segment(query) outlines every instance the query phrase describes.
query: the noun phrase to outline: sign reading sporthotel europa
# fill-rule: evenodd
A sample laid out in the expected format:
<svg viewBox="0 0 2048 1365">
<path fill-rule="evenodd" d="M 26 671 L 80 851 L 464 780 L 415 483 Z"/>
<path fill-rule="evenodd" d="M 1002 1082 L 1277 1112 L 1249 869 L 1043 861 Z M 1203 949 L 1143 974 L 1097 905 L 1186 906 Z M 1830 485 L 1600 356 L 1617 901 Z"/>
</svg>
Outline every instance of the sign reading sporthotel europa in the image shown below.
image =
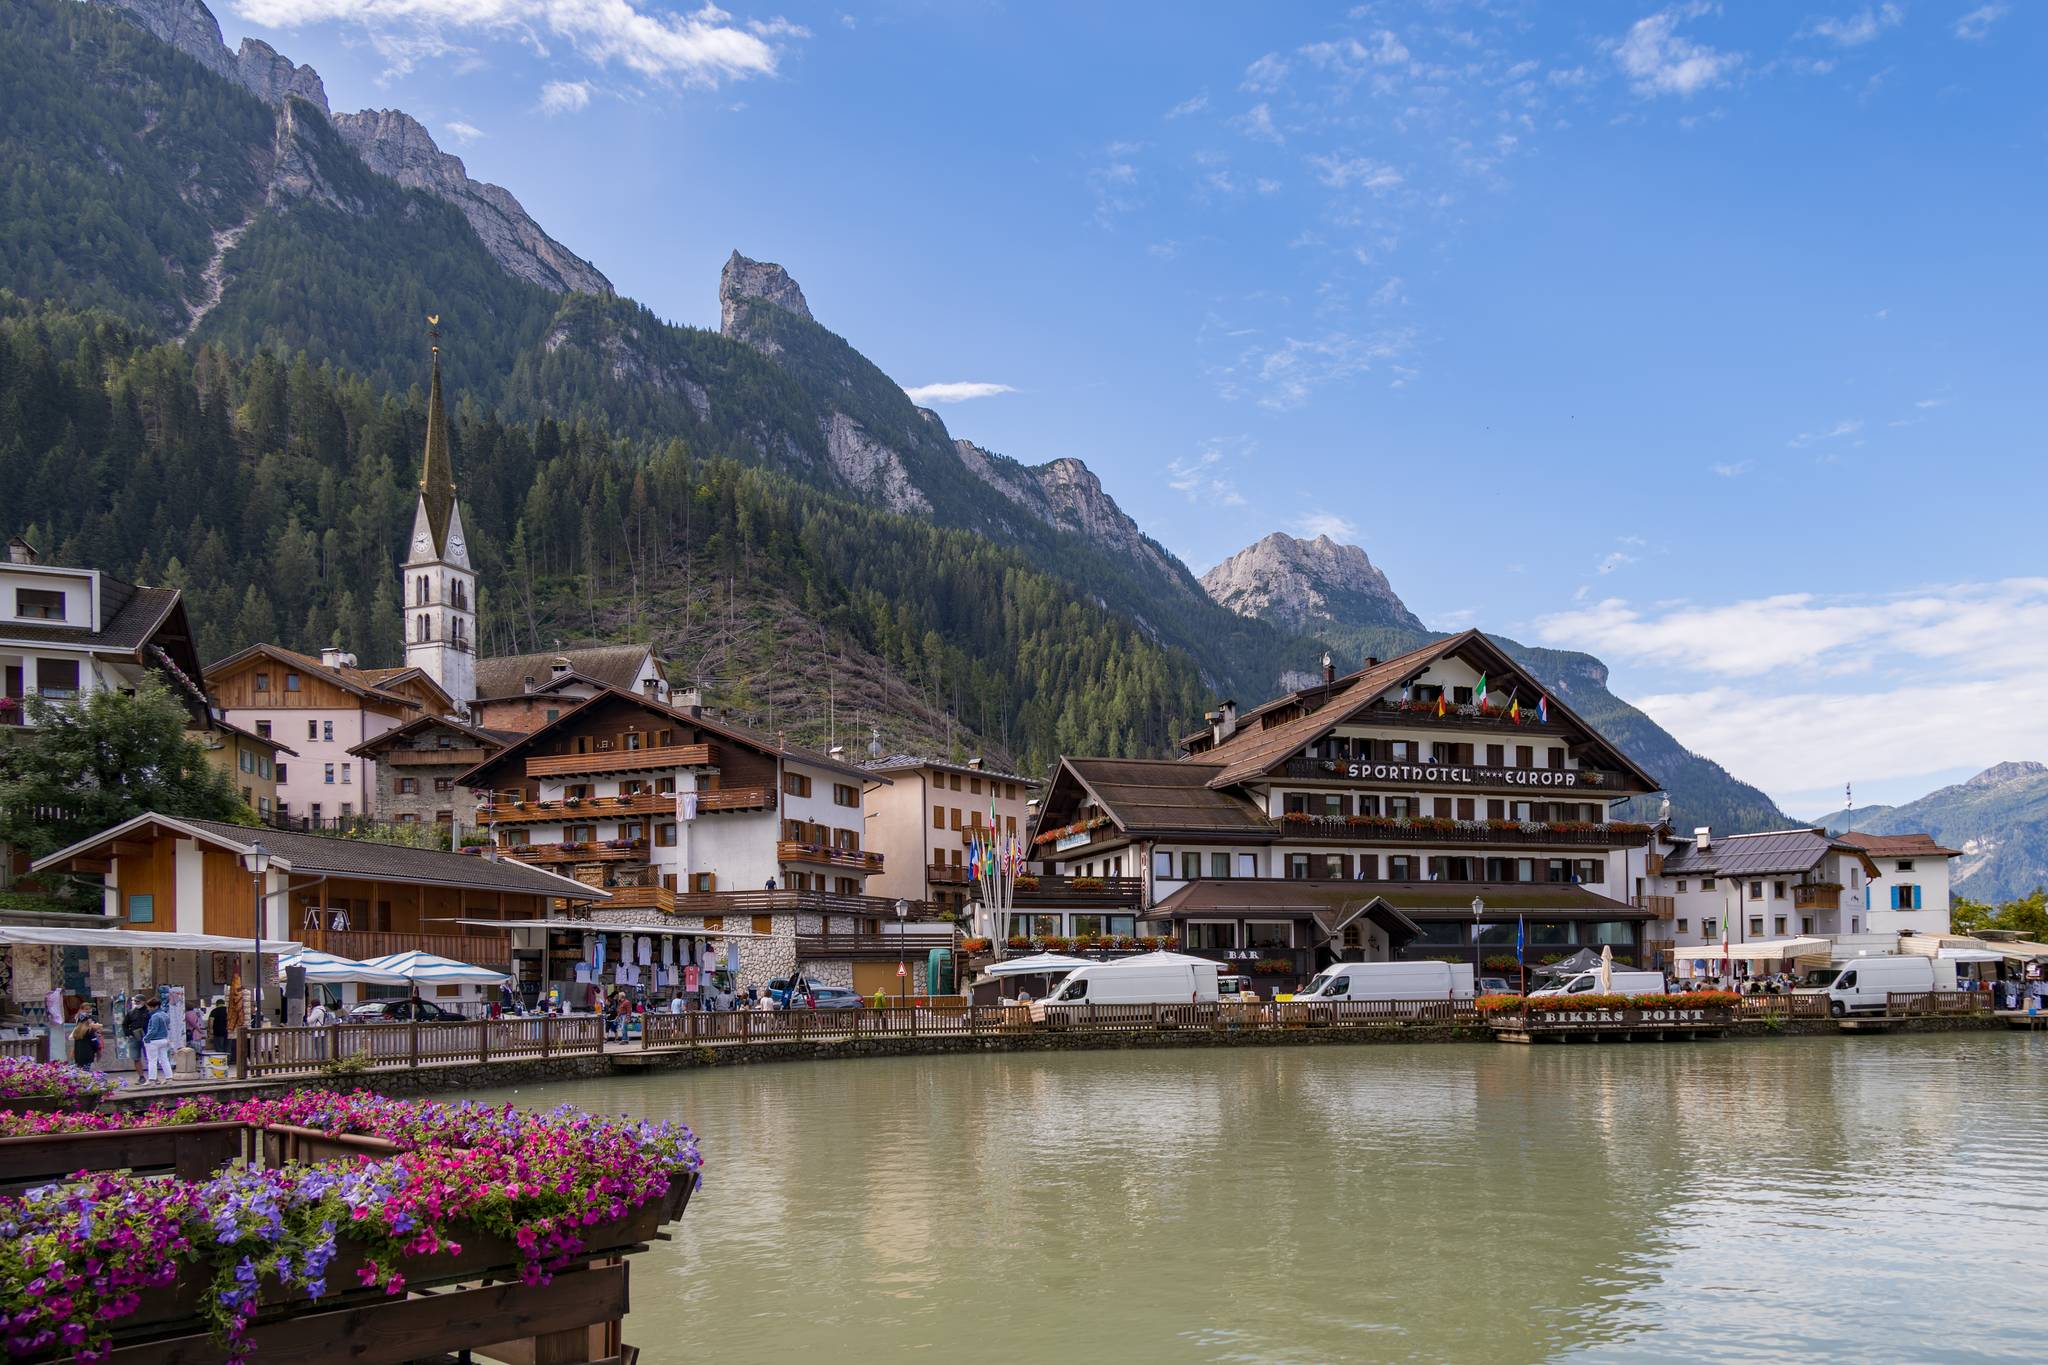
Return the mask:
<svg viewBox="0 0 2048 1365">
<path fill-rule="evenodd" d="M 1465 785 L 1495 785 L 1569 788 L 1599 785 L 1599 772 L 1568 769 L 1478 767 L 1454 764 L 1430 764 L 1354 761 L 1341 765 L 1342 774 L 1350 779 L 1375 783 L 1401 783 Z"/>
</svg>

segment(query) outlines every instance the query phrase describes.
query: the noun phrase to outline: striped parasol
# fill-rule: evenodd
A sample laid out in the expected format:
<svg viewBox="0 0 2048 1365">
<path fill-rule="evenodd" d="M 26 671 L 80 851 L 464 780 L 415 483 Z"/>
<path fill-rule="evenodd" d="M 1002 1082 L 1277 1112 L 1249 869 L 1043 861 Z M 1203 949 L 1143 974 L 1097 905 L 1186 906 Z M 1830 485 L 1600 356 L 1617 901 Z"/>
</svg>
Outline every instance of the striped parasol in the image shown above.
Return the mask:
<svg viewBox="0 0 2048 1365">
<path fill-rule="evenodd" d="M 412 983 L 443 984 L 498 984 L 509 980 L 507 974 L 487 968 L 460 962 L 419 950 L 409 950 L 368 960 L 364 966 L 391 972 Z"/>
<path fill-rule="evenodd" d="M 283 981 L 288 967 L 297 966 L 305 968 L 307 982 L 317 984 L 363 983 L 368 984 L 403 985 L 409 980 L 402 974 L 343 957 L 299 946 L 279 955 L 277 977 Z"/>
</svg>

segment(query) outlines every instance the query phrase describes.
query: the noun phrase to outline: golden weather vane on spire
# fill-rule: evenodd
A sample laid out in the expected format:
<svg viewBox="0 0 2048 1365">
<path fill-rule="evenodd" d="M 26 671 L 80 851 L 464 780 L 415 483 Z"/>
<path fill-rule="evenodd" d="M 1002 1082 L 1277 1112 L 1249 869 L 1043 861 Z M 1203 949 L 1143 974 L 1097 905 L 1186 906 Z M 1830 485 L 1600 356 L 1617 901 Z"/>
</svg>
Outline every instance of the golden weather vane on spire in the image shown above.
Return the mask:
<svg viewBox="0 0 2048 1365">
<path fill-rule="evenodd" d="M 430 325 L 430 337 L 432 341 L 431 349 L 434 354 L 438 356 L 438 341 L 440 334 L 439 330 L 440 314 L 427 314 L 427 320 Z"/>
</svg>

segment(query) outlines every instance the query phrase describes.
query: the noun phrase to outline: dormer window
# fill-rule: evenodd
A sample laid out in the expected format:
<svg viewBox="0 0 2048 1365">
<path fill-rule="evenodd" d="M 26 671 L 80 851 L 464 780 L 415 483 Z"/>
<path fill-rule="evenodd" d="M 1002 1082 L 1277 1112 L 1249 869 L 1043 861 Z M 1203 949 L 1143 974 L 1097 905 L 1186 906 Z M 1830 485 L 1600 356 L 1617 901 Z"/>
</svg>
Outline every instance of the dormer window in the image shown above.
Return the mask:
<svg viewBox="0 0 2048 1365">
<path fill-rule="evenodd" d="M 21 619 L 54 621 L 61 622 L 65 619 L 65 594 L 60 590 L 17 588 L 16 593 L 16 616 Z"/>
</svg>

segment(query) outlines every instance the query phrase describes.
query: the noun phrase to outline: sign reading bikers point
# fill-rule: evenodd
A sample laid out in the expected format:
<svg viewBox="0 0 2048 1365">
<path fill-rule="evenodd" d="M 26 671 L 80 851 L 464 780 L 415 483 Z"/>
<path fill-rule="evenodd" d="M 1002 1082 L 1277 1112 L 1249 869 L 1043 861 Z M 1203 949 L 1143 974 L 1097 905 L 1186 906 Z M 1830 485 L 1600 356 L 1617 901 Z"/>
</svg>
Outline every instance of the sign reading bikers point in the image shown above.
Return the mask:
<svg viewBox="0 0 2048 1365">
<path fill-rule="evenodd" d="M 1597 785 L 1595 774 L 1571 769 L 1478 767 L 1454 764 L 1432 764 L 1356 761 L 1341 765 L 1341 773 L 1349 779 L 1375 783 L 1405 783 L 1468 786 L 1523 786 L 1571 789 L 1580 786 L 1582 778 L 1588 779 L 1585 785 Z"/>
</svg>

